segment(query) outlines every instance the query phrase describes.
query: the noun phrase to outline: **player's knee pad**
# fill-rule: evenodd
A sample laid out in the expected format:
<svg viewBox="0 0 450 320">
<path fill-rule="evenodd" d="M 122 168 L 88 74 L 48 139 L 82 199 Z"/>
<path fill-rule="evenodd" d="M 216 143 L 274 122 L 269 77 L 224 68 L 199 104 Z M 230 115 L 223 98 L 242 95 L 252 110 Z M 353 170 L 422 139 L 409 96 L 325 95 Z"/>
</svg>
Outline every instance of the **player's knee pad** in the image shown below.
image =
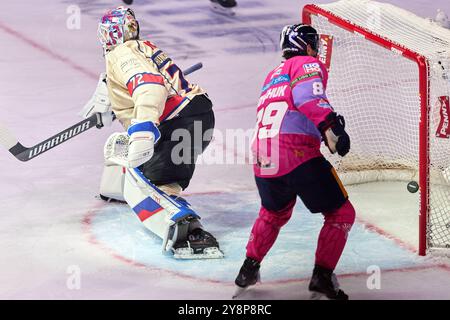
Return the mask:
<svg viewBox="0 0 450 320">
<path fill-rule="evenodd" d="M 125 172 L 121 166 L 115 165 L 105 166 L 103 172 L 100 185 L 100 195 L 106 198 L 111 199 L 122 201 L 125 201 L 123 194 L 125 176 Z"/>
<path fill-rule="evenodd" d="M 348 199 L 342 206 L 335 210 L 328 212 L 324 213 L 325 221 L 326 224 L 331 224 L 344 230 L 347 232 L 349 231 L 354 223 L 356 214 L 355 215 L 355 210 L 353 206 Z"/>
<path fill-rule="evenodd" d="M 280 228 L 286 224 L 289 220 L 292 214 L 294 205 L 295 205 L 296 200 L 295 199 L 289 203 L 286 207 L 281 210 L 277 211 L 268 210 L 262 206 L 259 213 L 260 218 L 264 220 L 273 226 L 277 228 Z"/>
</svg>

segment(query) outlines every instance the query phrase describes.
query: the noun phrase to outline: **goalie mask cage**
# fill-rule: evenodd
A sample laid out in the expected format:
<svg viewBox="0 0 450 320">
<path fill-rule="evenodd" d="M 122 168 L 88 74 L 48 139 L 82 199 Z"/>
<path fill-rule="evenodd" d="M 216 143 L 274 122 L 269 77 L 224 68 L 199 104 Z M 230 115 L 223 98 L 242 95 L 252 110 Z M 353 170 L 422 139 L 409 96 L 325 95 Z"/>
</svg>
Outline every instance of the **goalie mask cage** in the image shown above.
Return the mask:
<svg viewBox="0 0 450 320">
<path fill-rule="evenodd" d="M 392 5 L 368 0 L 343 0 L 329 4 L 306 5 L 303 10 L 303 22 L 312 25 L 319 33 L 333 36 L 329 81 L 327 94 L 336 111 L 344 116 L 347 124 L 346 128 L 351 138 L 351 151 L 345 158 L 333 156 L 329 158 L 347 184 L 385 180 L 404 181 L 417 181 L 419 185 L 419 255 L 425 255 L 429 249 L 450 249 L 450 135 L 448 98 L 450 89 L 450 30 Z"/>
</svg>

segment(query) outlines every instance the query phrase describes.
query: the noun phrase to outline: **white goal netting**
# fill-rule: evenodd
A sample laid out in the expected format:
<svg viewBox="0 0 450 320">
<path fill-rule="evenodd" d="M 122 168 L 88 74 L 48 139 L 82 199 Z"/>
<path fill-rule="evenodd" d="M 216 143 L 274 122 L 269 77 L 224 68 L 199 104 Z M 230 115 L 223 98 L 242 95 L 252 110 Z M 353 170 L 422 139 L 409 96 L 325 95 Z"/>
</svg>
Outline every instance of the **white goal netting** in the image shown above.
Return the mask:
<svg viewBox="0 0 450 320">
<path fill-rule="evenodd" d="M 359 183 L 378 180 L 421 181 L 422 209 L 418 208 L 416 213 L 427 214 L 426 226 L 422 226 L 421 231 L 426 239 L 426 248 L 450 248 L 450 137 L 437 137 L 437 131 L 445 133 L 445 126 L 448 120 L 442 99 L 450 95 L 450 30 L 445 29 L 432 22 L 414 15 L 392 5 L 366 0 L 342 0 L 334 3 L 315 6 L 310 11 L 311 24 L 321 33 L 333 36 L 333 42 L 329 81 L 327 90 L 329 99 L 337 112 L 344 115 L 351 140 L 351 151 L 345 158 L 329 157 L 346 183 Z M 424 58 L 425 64 L 421 70 L 420 59 L 415 56 Z"/>
</svg>

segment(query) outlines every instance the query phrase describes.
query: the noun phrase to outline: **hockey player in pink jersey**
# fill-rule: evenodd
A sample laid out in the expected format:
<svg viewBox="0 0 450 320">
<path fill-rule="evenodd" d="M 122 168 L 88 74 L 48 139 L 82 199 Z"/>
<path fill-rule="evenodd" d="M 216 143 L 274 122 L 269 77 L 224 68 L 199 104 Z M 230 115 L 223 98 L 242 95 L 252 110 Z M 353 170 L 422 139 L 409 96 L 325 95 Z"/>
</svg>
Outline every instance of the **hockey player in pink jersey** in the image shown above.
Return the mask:
<svg viewBox="0 0 450 320">
<path fill-rule="evenodd" d="M 343 117 L 335 113 L 326 96 L 326 91 L 328 76 L 326 68 L 316 57 L 318 53 L 319 36 L 314 28 L 308 25 L 299 24 L 287 26 L 282 30 L 280 44 L 285 61 L 268 74 L 263 87 L 257 110 L 257 124 L 252 148 L 257 160 L 254 166 L 255 177 L 262 204 L 258 217 L 254 224 L 247 246 L 246 259 L 235 281 L 238 288 L 237 293 L 258 281 L 260 264 L 276 240 L 280 229 L 290 218 L 298 196 L 312 213 L 322 213 L 324 217 L 324 224 L 319 236 L 315 259 L 315 263 L 309 289 L 315 297 L 325 296 L 331 299 L 347 300 L 348 296 L 339 288 L 333 272 L 343 251 L 350 230 L 354 222 L 355 212 L 344 188 L 331 164 L 324 158 L 320 151 L 321 140 L 325 143 L 331 152 L 344 156 L 350 151 L 350 139 L 345 130 L 345 123 Z"/>
</svg>

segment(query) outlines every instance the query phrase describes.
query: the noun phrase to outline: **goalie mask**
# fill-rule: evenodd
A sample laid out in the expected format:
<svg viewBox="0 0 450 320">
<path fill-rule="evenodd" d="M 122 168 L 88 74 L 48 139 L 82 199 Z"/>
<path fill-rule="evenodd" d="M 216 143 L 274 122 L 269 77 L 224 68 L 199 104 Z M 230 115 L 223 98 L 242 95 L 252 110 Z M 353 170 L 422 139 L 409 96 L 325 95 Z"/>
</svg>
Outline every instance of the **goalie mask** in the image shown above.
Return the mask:
<svg viewBox="0 0 450 320">
<path fill-rule="evenodd" d="M 315 29 L 309 25 L 303 24 L 297 24 L 293 25 L 286 25 L 283 29 L 280 36 L 280 47 L 285 58 L 287 54 L 288 55 L 307 55 L 307 45 L 309 44 L 313 50 L 318 51 L 319 45 L 319 35 Z"/>
<path fill-rule="evenodd" d="M 130 40 L 139 38 L 139 24 L 132 9 L 120 6 L 105 13 L 100 22 L 98 28 L 98 37 L 105 51 L 105 53 L 111 50 L 116 46 Z"/>
</svg>

